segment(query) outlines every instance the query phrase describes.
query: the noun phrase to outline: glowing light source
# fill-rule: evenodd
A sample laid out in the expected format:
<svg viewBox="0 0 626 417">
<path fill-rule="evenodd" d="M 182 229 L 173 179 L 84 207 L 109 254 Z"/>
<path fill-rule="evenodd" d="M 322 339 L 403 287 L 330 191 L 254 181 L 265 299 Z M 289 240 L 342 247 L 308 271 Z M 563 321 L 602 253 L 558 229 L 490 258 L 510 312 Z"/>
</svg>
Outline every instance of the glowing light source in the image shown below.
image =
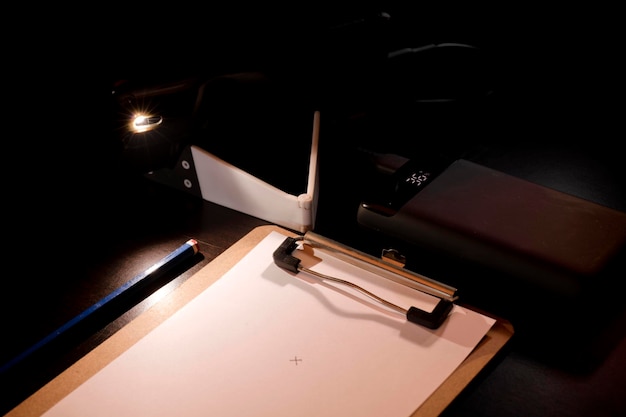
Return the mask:
<svg viewBox="0 0 626 417">
<path fill-rule="evenodd" d="M 157 116 L 142 114 L 138 114 L 133 117 L 131 124 L 131 131 L 138 133 L 145 132 L 151 130 L 155 128 L 162 123 L 163 119 L 161 116 Z"/>
</svg>

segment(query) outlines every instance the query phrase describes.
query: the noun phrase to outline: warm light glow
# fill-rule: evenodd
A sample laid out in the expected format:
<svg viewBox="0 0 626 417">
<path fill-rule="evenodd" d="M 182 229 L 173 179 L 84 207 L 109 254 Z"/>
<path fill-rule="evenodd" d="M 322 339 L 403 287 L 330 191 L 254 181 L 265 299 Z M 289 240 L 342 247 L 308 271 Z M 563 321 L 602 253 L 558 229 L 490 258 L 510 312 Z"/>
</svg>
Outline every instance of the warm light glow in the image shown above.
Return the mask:
<svg viewBox="0 0 626 417">
<path fill-rule="evenodd" d="M 162 117 L 143 114 L 136 114 L 133 118 L 130 125 L 132 131 L 138 133 L 145 132 L 151 130 L 155 128 L 162 123 Z"/>
</svg>

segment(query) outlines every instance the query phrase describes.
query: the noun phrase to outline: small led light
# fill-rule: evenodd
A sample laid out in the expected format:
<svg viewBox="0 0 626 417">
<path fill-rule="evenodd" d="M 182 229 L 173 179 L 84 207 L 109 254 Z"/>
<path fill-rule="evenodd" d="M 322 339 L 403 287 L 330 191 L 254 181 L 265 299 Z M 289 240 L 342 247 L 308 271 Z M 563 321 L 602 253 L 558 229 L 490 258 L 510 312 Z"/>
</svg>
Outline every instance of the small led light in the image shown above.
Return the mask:
<svg viewBox="0 0 626 417">
<path fill-rule="evenodd" d="M 162 123 L 162 116 L 154 116 L 139 114 L 140 115 L 135 115 L 131 123 L 131 127 L 132 131 L 139 133 L 144 132 L 151 130 L 155 128 Z"/>
</svg>

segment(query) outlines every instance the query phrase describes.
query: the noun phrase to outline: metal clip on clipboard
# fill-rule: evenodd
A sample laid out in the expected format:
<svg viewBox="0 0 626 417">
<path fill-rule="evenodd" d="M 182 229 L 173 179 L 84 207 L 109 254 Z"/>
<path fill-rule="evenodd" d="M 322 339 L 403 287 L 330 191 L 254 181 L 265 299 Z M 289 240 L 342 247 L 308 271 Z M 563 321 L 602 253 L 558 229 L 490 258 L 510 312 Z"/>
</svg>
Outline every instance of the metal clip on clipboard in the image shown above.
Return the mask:
<svg viewBox="0 0 626 417">
<path fill-rule="evenodd" d="M 458 298 L 455 288 L 423 276 L 392 265 L 367 254 L 345 246 L 336 242 L 311 232 L 307 232 L 303 236 L 295 237 L 287 237 L 279 247 L 273 252 L 273 258 L 276 265 L 288 271 L 296 273 L 303 272 L 310 274 L 322 279 L 331 281 L 346 285 L 387 306 L 404 314 L 410 322 L 432 329 L 438 329 L 447 318 L 453 306 L 453 302 Z M 302 266 L 300 259 L 291 254 L 298 246 L 299 242 L 303 242 L 313 247 L 330 251 L 352 264 L 374 272 L 381 269 L 392 273 L 396 282 L 439 298 L 438 302 L 431 312 L 425 311 L 413 306 L 407 309 L 394 304 L 349 281 L 322 274 Z"/>
</svg>

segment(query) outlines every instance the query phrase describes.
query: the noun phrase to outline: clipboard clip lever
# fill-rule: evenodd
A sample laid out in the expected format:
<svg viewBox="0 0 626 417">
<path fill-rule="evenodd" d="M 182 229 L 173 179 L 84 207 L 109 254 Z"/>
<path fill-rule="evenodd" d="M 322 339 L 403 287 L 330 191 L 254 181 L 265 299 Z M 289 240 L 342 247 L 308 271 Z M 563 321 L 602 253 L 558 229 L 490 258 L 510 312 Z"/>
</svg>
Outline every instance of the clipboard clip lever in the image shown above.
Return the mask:
<svg viewBox="0 0 626 417">
<path fill-rule="evenodd" d="M 275 264 L 281 268 L 294 273 L 305 272 L 323 279 L 346 285 L 391 308 L 404 314 L 408 321 L 431 329 L 436 329 L 440 327 L 446 319 L 454 306 L 452 301 L 440 298 L 438 302 L 431 312 L 425 311 L 416 307 L 412 306 L 407 310 L 388 301 L 349 281 L 319 273 L 310 269 L 303 267 L 300 259 L 292 255 L 293 251 L 298 247 L 298 242 L 305 239 L 302 237 L 294 238 L 288 236 L 274 252 L 273 257 Z"/>
</svg>

